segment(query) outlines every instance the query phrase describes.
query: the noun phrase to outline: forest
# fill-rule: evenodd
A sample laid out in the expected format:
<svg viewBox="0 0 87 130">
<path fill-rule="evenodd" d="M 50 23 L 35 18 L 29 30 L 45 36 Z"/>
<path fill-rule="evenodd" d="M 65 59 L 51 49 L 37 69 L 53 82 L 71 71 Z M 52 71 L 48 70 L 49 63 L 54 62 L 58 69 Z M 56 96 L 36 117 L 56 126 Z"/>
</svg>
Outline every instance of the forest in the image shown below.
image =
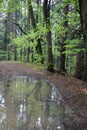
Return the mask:
<svg viewBox="0 0 87 130">
<path fill-rule="evenodd" d="M 87 130 L 87 0 L 0 0 L 0 130 Z"/>
<path fill-rule="evenodd" d="M 11 60 L 16 61 L 20 61 L 26 63 L 32 64 L 36 64 L 45 68 L 49 71 L 52 72 L 56 72 L 54 71 L 65 73 L 67 72 L 70 75 L 74 76 L 79 79 L 82 79 L 83 81 L 87 81 L 87 27 L 87 13 L 86 9 L 87 5 L 87 1 L 85 0 L 32 0 L 1 0 L 0 3 L 0 61 Z"/>
</svg>

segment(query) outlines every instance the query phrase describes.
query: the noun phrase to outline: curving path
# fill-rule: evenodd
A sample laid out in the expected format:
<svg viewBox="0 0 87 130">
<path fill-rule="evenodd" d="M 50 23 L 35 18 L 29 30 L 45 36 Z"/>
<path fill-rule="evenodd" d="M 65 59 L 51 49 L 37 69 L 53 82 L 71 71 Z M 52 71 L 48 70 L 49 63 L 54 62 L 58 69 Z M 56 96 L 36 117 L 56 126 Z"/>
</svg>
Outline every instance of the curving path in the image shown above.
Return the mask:
<svg viewBox="0 0 87 130">
<path fill-rule="evenodd" d="M 87 130 L 87 83 L 85 83 L 72 77 L 66 76 L 68 75 L 63 75 L 55 73 L 55 74 L 45 71 L 47 70 L 40 71 L 42 72 L 33 69 L 33 68 L 30 67 L 22 63 L 18 62 L 13 62 L 10 61 L 6 62 L 0 62 L 0 78 L 4 78 L 10 76 L 17 76 L 22 75 L 33 76 L 37 78 L 42 78 L 47 80 L 51 83 L 55 85 L 55 87 L 57 87 L 64 100 L 63 100 L 65 105 L 70 112 L 70 113 L 73 117 L 75 124 L 76 122 L 77 128 L 74 130 Z"/>
</svg>

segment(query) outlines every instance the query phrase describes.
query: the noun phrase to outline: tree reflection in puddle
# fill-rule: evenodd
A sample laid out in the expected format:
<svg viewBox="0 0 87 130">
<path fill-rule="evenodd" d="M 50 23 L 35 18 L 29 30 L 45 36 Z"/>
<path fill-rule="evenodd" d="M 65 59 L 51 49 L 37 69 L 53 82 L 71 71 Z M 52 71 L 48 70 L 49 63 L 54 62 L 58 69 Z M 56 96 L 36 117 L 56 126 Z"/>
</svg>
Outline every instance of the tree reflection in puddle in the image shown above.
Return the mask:
<svg viewBox="0 0 87 130">
<path fill-rule="evenodd" d="M 14 77 L 16 78 L 11 78 L 5 79 L 0 82 L 0 130 L 58 130 L 65 130 L 65 122 L 70 120 L 69 116 L 67 115 L 66 110 L 63 105 L 62 103 L 62 99 L 61 99 L 59 94 L 55 87 L 50 85 L 49 83 L 43 80 L 37 80 L 32 77 Z"/>
</svg>

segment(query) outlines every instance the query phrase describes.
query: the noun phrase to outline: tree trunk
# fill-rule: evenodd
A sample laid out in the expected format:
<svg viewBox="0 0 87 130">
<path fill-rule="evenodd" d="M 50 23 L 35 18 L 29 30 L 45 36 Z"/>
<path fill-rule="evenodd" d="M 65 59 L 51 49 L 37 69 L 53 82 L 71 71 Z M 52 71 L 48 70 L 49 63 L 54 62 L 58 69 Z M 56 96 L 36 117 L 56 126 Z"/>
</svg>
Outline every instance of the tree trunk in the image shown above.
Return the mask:
<svg viewBox="0 0 87 130">
<path fill-rule="evenodd" d="M 36 29 L 36 23 L 39 21 L 35 21 L 34 14 L 32 6 L 32 4 L 31 0 L 28 0 L 29 12 L 29 13 L 31 20 L 34 31 L 38 31 Z M 40 38 L 38 38 L 37 43 L 37 44 L 36 48 L 37 54 L 41 55 L 42 58 L 42 49 L 41 43 L 42 39 Z M 43 63 L 43 59 L 41 61 L 41 63 Z"/>
<path fill-rule="evenodd" d="M 10 40 L 10 34 L 11 30 L 10 23 L 11 25 L 10 18 L 10 13 L 8 13 L 7 18 L 7 26 L 6 24 L 7 28 L 7 42 L 8 40 L 7 45 L 7 51 L 6 60 L 10 60 L 10 46 L 9 48 Z"/>
<path fill-rule="evenodd" d="M 65 33 L 65 37 L 64 35 L 61 40 L 61 44 L 59 45 L 61 45 L 60 52 L 60 63 L 59 70 L 62 71 L 66 71 L 65 67 L 66 55 L 64 52 L 66 51 L 66 47 L 64 46 L 67 44 L 64 43 L 67 38 L 67 30 Z M 67 16 L 69 9 L 69 5 L 66 5 L 64 8 L 64 17 L 65 23 L 64 21 L 63 25 L 65 28 L 65 30 L 68 26 L 68 23 Z"/>
<path fill-rule="evenodd" d="M 22 55 L 23 55 L 23 51 L 24 50 L 20 49 L 20 60 L 21 62 L 23 60 Z"/>
<path fill-rule="evenodd" d="M 8 44 L 7 49 L 7 51 L 6 60 L 10 60 L 10 46 Z"/>
<path fill-rule="evenodd" d="M 25 57 L 25 62 L 28 63 L 29 62 L 29 58 L 30 48 L 29 47 L 25 49 L 25 54 L 26 52 Z"/>
<path fill-rule="evenodd" d="M 13 45 L 14 51 L 14 59 L 16 62 L 17 58 L 17 46 L 15 45 Z M 15 17 L 15 21 L 17 24 L 18 18 L 18 14 L 17 16 L 18 11 L 16 10 L 14 13 L 13 17 Z M 15 39 L 17 36 L 17 30 L 14 26 L 13 31 Z"/>
<path fill-rule="evenodd" d="M 79 2 L 80 12 L 81 22 L 82 28 L 84 39 L 85 48 L 84 57 L 84 69 L 83 80 L 86 81 L 87 81 L 87 0 L 78 0 Z"/>
<path fill-rule="evenodd" d="M 48 61 L 47 70 L 52 72 L 53 70 L 54 72 L 53 61 L 52 48 L 52 44 L 51 31 L 50 18 L 50 4 L 51 0 L 50 1 L 48 0 L 44 0 L 43 7 L 44 19 L 46 24 L 47 30 L 46 37 L 47 41 L 48 55 Z"/>
<path fill-rule="evenodd" d="M 15 45 L 13 46 L 14 50 L 14 61 L 18 60 L 17 59 L 17 46 Z"/>
<path fill-rule="evenodd" d="M 82 50 L 77 54 L 77 57 L 76 66 L 74 78 L 75 77 L 79 79 L 82 79 L 84 70 L 84 51 Z M 81 49 L 85 46 L 81 43 L 79 43 L 78 48 Z"/>
</svg>

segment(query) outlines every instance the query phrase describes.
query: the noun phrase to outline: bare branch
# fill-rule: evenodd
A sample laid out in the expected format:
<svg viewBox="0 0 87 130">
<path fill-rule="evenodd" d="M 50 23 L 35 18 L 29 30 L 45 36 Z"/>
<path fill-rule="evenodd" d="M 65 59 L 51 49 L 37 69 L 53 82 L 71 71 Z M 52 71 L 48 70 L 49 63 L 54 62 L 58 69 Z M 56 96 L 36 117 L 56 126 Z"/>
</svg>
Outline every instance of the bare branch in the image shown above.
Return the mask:
<svg viewBox="0 0 87 130">
<path fill-rule="evenodd" d="M 26 36 L 27 34 L 18 23 L 12 23 L 15 24 L 17 26 L 18 26 L 22 33 L 24 33 Z"/>
</svg>

